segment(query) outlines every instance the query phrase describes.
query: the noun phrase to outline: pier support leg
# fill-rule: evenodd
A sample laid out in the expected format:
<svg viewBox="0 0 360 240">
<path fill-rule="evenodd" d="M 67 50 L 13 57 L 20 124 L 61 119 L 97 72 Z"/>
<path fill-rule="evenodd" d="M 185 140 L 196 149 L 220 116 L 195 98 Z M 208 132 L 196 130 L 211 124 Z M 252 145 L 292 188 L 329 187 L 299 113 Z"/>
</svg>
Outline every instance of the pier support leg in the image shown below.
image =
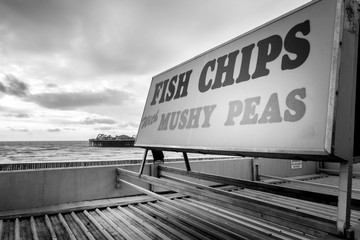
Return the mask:
<svg viewBox="0 0 360 240">
<path fill-rule="evenodd" d="M 255 157 L 251 160 L 252 164 L 252 181 L 260 181 L 259 174 L 259 161 L 258 157 Z"/>
<path fill-rule="evenodd" d="M 183 155 L 186 168 L 187 171 L 191 171 L 191 169 L 188 157 L 186 152 L 183 152 Z"/>
<path fill-rule="evenodd" d="M 139 177 L 143 172 L 146 161 L 147 153 L 148 153 L 148 149 L 146 149 L 144 153 L 143 159 L 139 172 Z"/>
<path fill-rule="evenodd" d="M 350 162 L 340 163 L 339 184 L 338 207 L 337 224 L 337 228 L 340 235 L 345 237 L 348 239 L 354 239 L 353 233 L 350 229 L 351 202 L 352 180 L 352 169 L 353 171 L 352 161 L 348 161 Z"/>
</svg>

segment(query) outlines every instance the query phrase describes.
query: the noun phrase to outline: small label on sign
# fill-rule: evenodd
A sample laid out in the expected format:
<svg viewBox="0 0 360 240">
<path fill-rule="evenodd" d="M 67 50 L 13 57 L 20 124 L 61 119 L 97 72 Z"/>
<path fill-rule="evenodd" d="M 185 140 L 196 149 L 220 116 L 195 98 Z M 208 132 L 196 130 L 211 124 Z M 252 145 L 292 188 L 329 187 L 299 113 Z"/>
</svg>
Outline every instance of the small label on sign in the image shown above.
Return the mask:
<svg viewBox="0 0 360 240">
<path fill-rule="evenodd" d="M 300 160 L 291 160 L 291 169 L 301 169 L 302 167 L 302 161 Z"/>
</svg>

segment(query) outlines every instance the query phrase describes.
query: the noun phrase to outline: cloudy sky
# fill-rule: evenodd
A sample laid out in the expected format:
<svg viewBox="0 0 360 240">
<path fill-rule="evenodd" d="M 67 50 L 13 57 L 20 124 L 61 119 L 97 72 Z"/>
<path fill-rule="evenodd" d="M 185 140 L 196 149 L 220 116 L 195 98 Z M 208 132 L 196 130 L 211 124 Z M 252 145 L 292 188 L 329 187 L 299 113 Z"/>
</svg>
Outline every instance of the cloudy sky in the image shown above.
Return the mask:
<svg viewBox="0 0 360 240">
<path fill-rule="evenodd" d="M 277 17 L 308 2 L 308 0 L 256 0 L 116 0 L 0 0 L 0 141 L 37 140 L 86 140 L 100 133 L 115 135 L 125 134 L 130 135 L 136 134 L 152 76 L 157 74 Z"/>
</svg>

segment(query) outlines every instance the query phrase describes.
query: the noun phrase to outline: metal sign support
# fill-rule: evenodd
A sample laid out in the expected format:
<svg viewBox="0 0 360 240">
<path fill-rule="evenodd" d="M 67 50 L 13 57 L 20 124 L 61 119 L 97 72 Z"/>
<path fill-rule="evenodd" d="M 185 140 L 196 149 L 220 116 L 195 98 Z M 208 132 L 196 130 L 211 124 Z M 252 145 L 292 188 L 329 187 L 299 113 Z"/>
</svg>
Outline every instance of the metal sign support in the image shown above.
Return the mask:
<svg viewBox="0 0 360 240">
<path fill-rule="evenodd" d="M 187 171 L 191 171 L 191 169 L 188 157 L 186 152 L 183 152 L 183 155 L 186 168 Z"/>
<path fill-rule="evenodd" d="M 344 236 L 348 239 L 353 239 L 354 232 L 350 229 L 351 203 L 352 181 L 353 164 L 352 160 L 348 162 L 344 162 L 340 163 L 339 182 L 338 208 L 337 221 L 337 228 L 340 235 Z"/>
<path fill-rule="evenodd" d="M 162 151 L 160 150 L 155 150 L 151 149 L 154 160 L 154 162 L 157 161 L 161 160 L 162 161 L 164 160 L 164 156 Z M 146 147 L 144 154 L 142 162 L 140 168 L 138 175 L 139 174 L 140 177 L 142 175 L 146 162 L 147 154 L 149 149 L 147 148 Z M 191 169 L 188 157 L 186 152 L 183 152 L 183 154 L 185 165 L 187 171 L 191 171 Z"/>
</svg>

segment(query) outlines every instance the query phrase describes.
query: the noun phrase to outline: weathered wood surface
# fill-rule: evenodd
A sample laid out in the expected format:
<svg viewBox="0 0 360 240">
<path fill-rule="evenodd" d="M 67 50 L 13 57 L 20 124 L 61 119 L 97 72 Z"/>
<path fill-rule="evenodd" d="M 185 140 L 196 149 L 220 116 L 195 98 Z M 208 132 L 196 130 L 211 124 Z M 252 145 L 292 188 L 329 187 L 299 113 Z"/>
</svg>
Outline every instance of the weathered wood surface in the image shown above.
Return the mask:
<svg viewBox="0 0 360 240">
<path fill-rule="evenodd" d="M 293 206 L 291 207 L 266 201 L 239 195 L 228 192 L 189 182 L 185 182 L 184 180 L 176 181 L 170 179 L 156 178 L 144 175 L 139 176 L 130 171 L 118 169 L 119 177 L 124 176 L 136 179 L 140 179 L 146 182 L 160 187 L 165 188 L 188 195 L 195 199 L 231 209 L 235 211 L 265 219 L 303 232 L 308 232 L 312 234 L 319 234 L 324 231 L 328 233 L 336 234 L 336 227 L 334 219 L 326 216 L 315 214 L 306 210 L 300 210 Z"/>
</svg>

